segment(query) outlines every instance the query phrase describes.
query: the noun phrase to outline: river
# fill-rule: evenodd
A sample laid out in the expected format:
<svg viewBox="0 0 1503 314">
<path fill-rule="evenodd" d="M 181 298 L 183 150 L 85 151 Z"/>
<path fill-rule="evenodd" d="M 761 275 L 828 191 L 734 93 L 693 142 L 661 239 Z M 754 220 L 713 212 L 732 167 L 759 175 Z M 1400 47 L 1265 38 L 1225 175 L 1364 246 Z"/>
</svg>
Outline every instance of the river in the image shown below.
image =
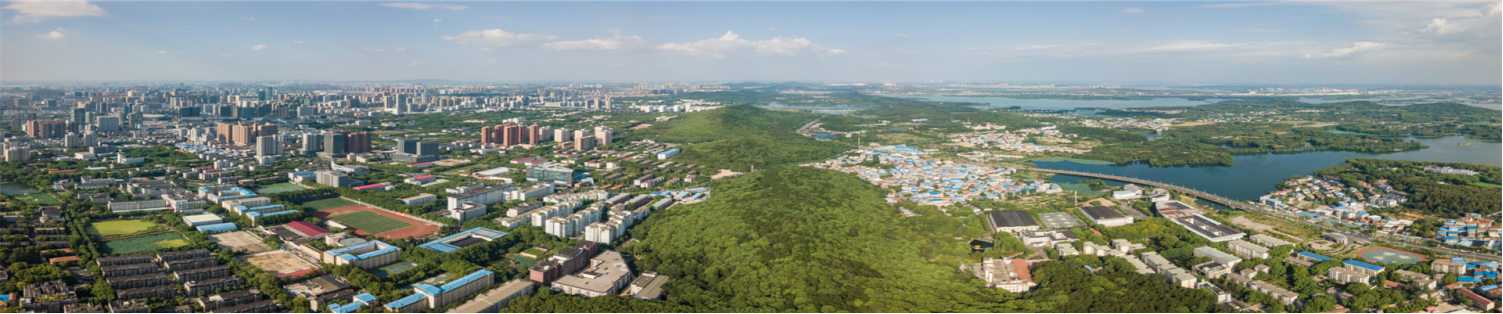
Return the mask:
<svg viewBox="0 0 1503 314">
<path fill-rule="evenodd" d="M 1122 165 L 1097 165 L 1081 164 L 1068 161 L 1046 162 L 1033 162 L 1040 168 L 1102 173 L 1169 183 L 1196 189 L 1236 200 L 1255 200 L 1260 196 L 1274 190 L 1276 184 L 1292 176 L 1311 175 L 1314 171 L 1342 164 L 1349 158 L 1365 158 L 1419 161 L 1456 162 L 1503 166 L 1503 143 L 1467 140 L 1460 136 L 1448 136 L 1441 138 L 1405 138 L 1431 146 L 1426 149 L 1402 152 L 1378 154 L 1351 152 L 1318 152 L 1291 154 L 1267 154 L 1234 156 L 1234 166 L 1194 167 L 1155 167 L 1144 164 Z M 1082 177 L 1060 175 L 1055 177 L 1054 181 L 1073 182 Z M 1464 146 L 1457 143 L 1471 143 Z"/>
</svg>

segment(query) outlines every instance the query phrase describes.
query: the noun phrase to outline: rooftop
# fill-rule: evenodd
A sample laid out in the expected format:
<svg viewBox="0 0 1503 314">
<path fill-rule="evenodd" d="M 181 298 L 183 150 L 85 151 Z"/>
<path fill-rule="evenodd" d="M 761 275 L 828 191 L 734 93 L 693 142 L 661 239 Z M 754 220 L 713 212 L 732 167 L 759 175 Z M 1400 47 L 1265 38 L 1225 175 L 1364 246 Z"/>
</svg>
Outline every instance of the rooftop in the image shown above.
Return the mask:
<svg viewBox="0 0 1503 314">
<path fill-rule="evenodd" d="M 1037 222 L 1025 211 L 993 211 L 988 213 L 988 217 L 994 226 L 998 228 L 1038 226 Z"/>
<path fill-rule="evenodd" d="M 1096 220 L 1115 219 L 1123 218 L 1127 217 L 1118 210 L 1103 206 L 1088 206 L 1081 208 L 1082 212 L 1089 217 Z"/>
</svg>

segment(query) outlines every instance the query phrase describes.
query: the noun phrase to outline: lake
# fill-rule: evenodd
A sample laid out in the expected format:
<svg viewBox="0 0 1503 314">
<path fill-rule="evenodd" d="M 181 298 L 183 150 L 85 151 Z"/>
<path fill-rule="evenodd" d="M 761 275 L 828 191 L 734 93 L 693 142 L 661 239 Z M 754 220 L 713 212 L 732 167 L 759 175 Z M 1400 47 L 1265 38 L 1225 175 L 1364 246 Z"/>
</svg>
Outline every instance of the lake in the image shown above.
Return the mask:
<svg viewBox="0 0 1503 314">
<path fill-rule="evenodd" d="M 1441 138 L 1405 138 L 1431 146 L 1423 150 L 1378 154 L 1351 152 L 1315 152 L 1292 154 L 1270 154 L 1234 156 L 1234 166 L 1196 167 L 1155 167 L 1144 164 L 1122 165 L 1093 165 L 1076 163 L 1068 161 L 1032 162 L 1040 168 L 1102 173 L 1168 183 L 1192 188 L 1238 200 L 1253 200 L 1274 190 L 1276 184 L 1292 176 L 1310 175 L 1317 170 L 1339 165 L 1352 158 L 1364 158 L 1418 161 L 1455 162 L 1503 166 L 1503 143 L 1465 140 L 1463 136 L 1448 136 Z M 1073 182 L 1078 179 L 1090 179 L 1072 176 L 1056 176 L 1055 181 Z M 1471 144 L 1466 146 L 1456 145 L 1463 142 Z"/>
<path fill-rule="evenodd" d="M 869 109 L 873 107 L 849 106 L 789 106 L 774 102 L 764 105 L 756 105 L 756 107 L 767 109 L 799 109 L 810 110 L 816 113 L 841 114 L 847 114 L 854 111 Z"/>
</svg>

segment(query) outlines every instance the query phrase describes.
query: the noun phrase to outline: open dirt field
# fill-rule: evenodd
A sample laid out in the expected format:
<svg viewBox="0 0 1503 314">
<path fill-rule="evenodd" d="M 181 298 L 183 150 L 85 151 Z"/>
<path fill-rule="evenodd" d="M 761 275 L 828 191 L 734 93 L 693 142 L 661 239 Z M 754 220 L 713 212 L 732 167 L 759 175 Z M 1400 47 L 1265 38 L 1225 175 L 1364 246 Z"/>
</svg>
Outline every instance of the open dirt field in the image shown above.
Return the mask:
<svg viewBox="0 0 1503 314">
<path fill-rule="evenodd" d="M 239 258 L 244 262 L 259 268 L 275 275 L 281 275 L 314 268 L 315 267 L 283 251 L 272 251 Z"/>
<path fill-rule="evenodd" d="M 210 240 L 220 245 L 221 248 L 229 248 L 236 251 L 255 254 L 272 250 L 259 239 L 245 231 L 236 231 L 211 235 L 207 236 Z"/>
<path fill-rule="evenodd" d="M 398 229 L 374 234 L 374 235 L 391 239 L 400 239 L 408 237 L 420 237 L 437 232 L 440 226 L 431 225 L 415 219 L 396 213 L 365 205 L 355 205 L 317 211 L 312 213 L 314 217 L 326 220 L 331 220 L 331 217 L 349 214 L 355 212 L 370 212 L 409 224 L 410 226 Z M 367 236 L 372 233 L 358 229 L 354 232 L 359 236 Z"/>
</svg>

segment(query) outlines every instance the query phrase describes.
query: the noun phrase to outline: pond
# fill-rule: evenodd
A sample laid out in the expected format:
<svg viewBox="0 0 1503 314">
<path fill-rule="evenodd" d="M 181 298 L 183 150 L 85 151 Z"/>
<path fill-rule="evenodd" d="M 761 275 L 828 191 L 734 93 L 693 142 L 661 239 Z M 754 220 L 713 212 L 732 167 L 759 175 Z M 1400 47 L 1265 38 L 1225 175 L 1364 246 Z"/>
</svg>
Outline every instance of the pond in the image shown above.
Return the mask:
<svg viewBox="0 0 1503 314">
<path fill-rule="evenodd" d="M 11 182 L 6 182 L 4 183 L 0 183 L 0 193 L 13 196 L 18 195 L 22 195 L 39 191 L 22 184 Z"/>
<path fill-rule="evenodd" d="M 1236 200 L 1254 200 L 1263 195 L 1274 190 L 1276 184 L 1292 176 L 1309 175 L 1317 170 L 1339 165 L 1351 158 L 1365 158 L 1419 161 L 1454 162 L 1481 164 L 1498 166 L 1503 163 L 1503 143 L 1466 140 L 1461 136 L 1448 136 L 1440 138 L 1405 138 L 1431 146 L 1421 150 L 1380 154 L 1351 152 L 1311 152 L 1291 154 L 1267 154 L 1234 156 L 1234 166 L 1194 167 L 1156 167 L 1145 164 L 1119 165 L 1099 165 L 1075 163 L 1067 160 L 1053 161 L 1031 161 L 1040 168 L 1102 173 L 1174 184 L 1196 189 Z M 1073 182 L 1078 178 L 1062 177 L 1066 181 Z"/>
</svg>

